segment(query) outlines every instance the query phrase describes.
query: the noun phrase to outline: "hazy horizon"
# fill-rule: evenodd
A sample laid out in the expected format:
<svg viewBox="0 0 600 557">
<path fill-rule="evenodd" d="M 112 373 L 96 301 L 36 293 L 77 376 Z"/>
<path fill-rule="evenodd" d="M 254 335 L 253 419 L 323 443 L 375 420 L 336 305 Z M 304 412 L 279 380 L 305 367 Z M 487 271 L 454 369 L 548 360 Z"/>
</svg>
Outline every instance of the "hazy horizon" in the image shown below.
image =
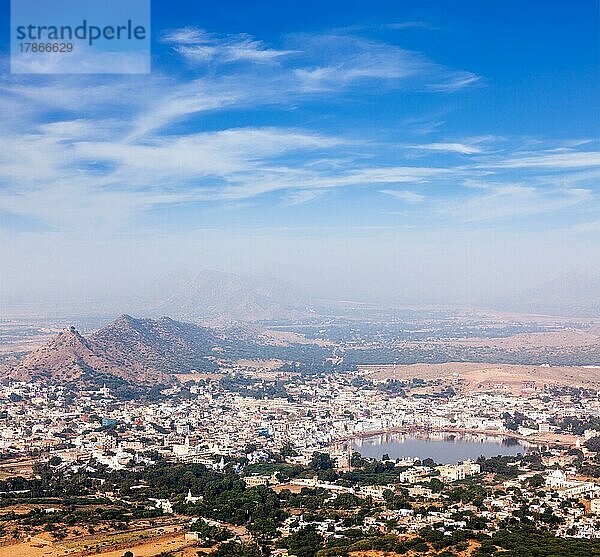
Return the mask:
<svg viewBox="0 0 600 557">
<path fill-rule="evenodd" d="M 95 289 L 76 297 L 72 292 L 56 290 L 52 296 L 37 299 L 17 300 L 5 299 L 2 303 L 3 318 L 46 318 L 50 319 L 76 317 L 100 318 L 105 321 L 126 313 L 139 318 L 165 316 L 184 321 L 213 321 L 210 317 L 203 318 L 183 317 L 168 304 L 173 296 L 183 296 L 200 311 L 207 298 L 218 305 L 226 300 L 229 292 L 227 281 L 240 279 L 242 284 L 252 292 L 257 288 L 275 286 L 271 301 L 299 309 L 316 310 L 318 315 L 343 314 L 346 309 L 365 307 L 386 309 L 445 310 L 453 309 L 457 311 L 469 310 L 506 312 L 526 315 L 543 314 L 584 319 L 600 317 L 600 275 L 586 275 L 574 273 L 564 273 L 537 284 L 500 295 L 497 290 L 482 294 L 476 299 L 470 290 L 465 297 L 448 298 L 444 293 L 437 296 L 429 289 L 419 297 L 411 297 L 411 293 L 399 287 L 396 297 L 382 297 L 379 291 L 370 296 L 343 296 L 339 287 L 330 295 L 322 295 L 295 281 L 287 281 L 272 274 L 242 275 L 208 268 L 197 272 L 190 269 L 181 269 L 172 273 L 144 280 L 128 288 L 122 284 L 118 292 Z M 213 279 L 206 293 L 194 294 L 198 282 L 208 276 Z M 239 299 L 231 302 L 243 302 L 246 292 L 242 291 Z M 214 291 L 214 287 L 224 289 L 223 297 Z M 227 319 L 227 310 L 222 306 L 223 318 Z M 289 299 L 287 303 L 281 297 L 286 292 Z M 238 320 L 244 321 L 249 319 L 239 315 Z M 545 302 L 544 295 L 553 297 Z"/>
</svg>

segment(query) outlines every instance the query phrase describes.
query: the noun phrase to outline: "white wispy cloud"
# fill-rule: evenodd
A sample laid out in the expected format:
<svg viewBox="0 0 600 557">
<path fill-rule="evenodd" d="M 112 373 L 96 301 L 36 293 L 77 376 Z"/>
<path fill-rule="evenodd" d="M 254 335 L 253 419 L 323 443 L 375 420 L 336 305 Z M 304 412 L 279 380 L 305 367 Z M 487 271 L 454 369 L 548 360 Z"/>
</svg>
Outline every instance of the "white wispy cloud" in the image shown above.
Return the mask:
<svg viewBox="0 0 600 557">
<path fill-rule="evenodd" d="M 281 57 L 295 53 L 293 51 L 270 48 L 263 42 L 247 34 L 223 35 L 212 34 L 197 28 L 187 27 L 169 32 L 163 36 L 163 42 L 174 44 L 174 50 L 193 63 L 207 63 L 211 62 L 226 63 L 236 62 L 269 63 Z"/>
<path fill-rule="evenodd" d="M 198 44 L 210 40 L 210 35 L 205 31 L 197 27 L 184 27 L 182 28 L 174 29 L 164 33 L 161 40 L 166 43 L 187 44 Z"/>
<path fill-rule="evenodd" d="M 420 59 L 415 53 L 381 43 L 359 39 L 352 37 L 322 36 L 313 38 L 305 44 L 316 59 L 313 63 L 309 60 L 307 66 L 295 69 L 294 73 L 303 88 L 307 90 L 326 90 L 340 85 L 346 86 L 356 81 L 368 79 L 389 80 L 401 80 L 416 76 L 425 72 L 426 62 Z"/>
<path fill-rule="evenodd" d="M 148 185 L 164 183 L 184 185 L 194 179 L 210 176 L 231 182 L 238 174 L 264 169 L 269 160 L 294 151 L 308 152 L 323 149 L 330 149 L 343 143 L 342 139 L 283 128 L 241 128 L 220 131 L 191 134 L 180 136 L 159 137 L 138 143 L 112 141 L 100 142 L 83 141 L 73 146 L 80 160 L 99 160 L 114 166 L 117 170 L 111 176 L 112 180 L 130 184 Z"/>
<path fill-rule="evenodd" d="M 481 147 L 473 144 L 469 144 L 453 142 L 437 142 L 433 143 L 413 145 L 409 145 L 410 148 L 429 151 L 448 152 L 463 154 L 467 155 L 472 154 L 477 154 L 482 152 Z"/>
<path fill-rule="evenodd" d="M 223 63 L 246 61 L 256 63 L 270 63 L 278 58 L 293 53 L 290 51 L 282 51 L 265 48 L 262 42 L 249 39 L 241 39 L 238 41 L 225 45 L 202 45 L 184 46 L 176 47 L 177 51 L 190 61 L 204 63 L 217 60 Z"/>
<path fill-rule="evenodd" d="M 594 198 L 592 190 L 584 188 L 552 189 L 538 188 L 526 185 L 506 183 L 502 184 L 490 185 L 483 194 L 475 194 L 465 198 L 439 202 L 437 210 L 438 214 L 449 216 L 462 222 L 477 222 L 520 217 L 553 212 L 588 203 Z"/>
<path fill-rule="evenodd" d="M 589 167 L 600 166 L 600 151 L 568 151 L 570 152 L 551 153 L 543 152 L 532 155 L 510 157 L 504 160 L 488 165 L 489 167 L 508 168 L 537 168 L 560 169 L 582 168 Z"/>
<path fill-rule="evenodd" d="M 308 190 L 298 190 L 287 192 L 284 198 L 284 204 L 288 206 L 294 206 L 301 205 L 312 202 L 321 197 L 325 194 L 325 190 L 312 189 Z"/>
<path fill-rule="evenodd" d="M 456 71 L 435 63 L 420 53 L 401 48 L 384 42 L 344 34 L 325 34 L 314 36 L 301 35 L 293 38 L 292 45 L 301 45 L 305 56 L 300 67 L 295 69 L 294 74 L 305 91 L 321 91 L 347 86 L 353 83 L 368 80 L 384 80 L 390 86 L 433 90 L 431 91 L 456 90 L 468 86 L 478 78 L 470 72 Z"/>
<path fill-rule="evenodd" d="M 394 190 L 384 189 L 379 192 L 393 197 L 399 199 L 408 203 L 419 203 L 425 200 L 426 197 L 423 195 L 412 191 L 406 190 Z"/>
<path fill-rule="evenodd" d="M 473 85 L 482 81 L 481 77 L 473 73 L 463 71 L 448 75 L 442 80 L 435 84 L 427 85 L 427 88 L 433 91 L 442 92 L 454 92 Z"/>
</svg>

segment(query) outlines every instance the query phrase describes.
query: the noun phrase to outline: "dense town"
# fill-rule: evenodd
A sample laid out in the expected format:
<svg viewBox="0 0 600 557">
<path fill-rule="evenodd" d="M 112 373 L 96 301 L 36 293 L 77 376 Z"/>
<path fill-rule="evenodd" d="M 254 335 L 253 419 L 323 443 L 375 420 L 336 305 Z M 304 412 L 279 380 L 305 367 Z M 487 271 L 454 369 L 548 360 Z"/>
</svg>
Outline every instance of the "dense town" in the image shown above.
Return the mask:
<svg viewBox="0 0 600 557">
<path fill-rule="evenodd" d="M 30 514 L 42 512 L 55 518 L 65 508 L 36 506 L 55 489 L 58 478 L 86 478 L 72 496 L 94 498 L 129 507 L 134 503 L 158 520 L 187 517 L 179 526 L 189 543 L 211 547 L 229 547 L 223 555 L 252 550 L 253 545 L 269 555 L 346 555 L 353 542 L 360 549 L 410 550 L 418 542 L 426 549 L 456 545 L 484 552 L 485 538 L 507 532 L 508 527 L 532 528 L 558 539 L 589 540 L 600 538 L 600 432 L 600 403 L 596 391 L 522 383 L 517 392 L 494 385 L 473 393 L 462 388 L 460 373 L 451 381 L 374 379 L 363 371 L 318 375 L 279 374 L 268 380 L 233 374 L 217 380 L 207 378 L 162 390 L 154 399 L 118 400 L 107 387 L 74 394 L 64 387 L 14 381 L 1 387 L 2 502 L 5 540 L 24 541 L 33 534 L 11 511 L 11 505 L 31 503 Z M 478 456 L 454 462 L 437 462 L 426 454 L 378 455 L 377 459 L 361 454 L 364 441 L 393 439 L 398 435 L 431 440 L 469 440 L 514 449 L 502 456 Z M 207 473 L 220 480 L 241 482 L 229 498 L 245 497 L 251 492 L 275 496 L 262 522 L 219 507 L 206 505 L 211 496 L 202 479 Z M 187 477 L 166 490 L 153 484 L 152 476 L 169 470 Z M 296 540 L 309 536 L 313 553 L 297 548 Z M 40 519 L 37 523 L 53 530 L 61 524 Z M 70 532 L 59 527 L 55 534 L 68 537 Z M 40 493 L 40 476 L 47 484 Z"/>
</svg>

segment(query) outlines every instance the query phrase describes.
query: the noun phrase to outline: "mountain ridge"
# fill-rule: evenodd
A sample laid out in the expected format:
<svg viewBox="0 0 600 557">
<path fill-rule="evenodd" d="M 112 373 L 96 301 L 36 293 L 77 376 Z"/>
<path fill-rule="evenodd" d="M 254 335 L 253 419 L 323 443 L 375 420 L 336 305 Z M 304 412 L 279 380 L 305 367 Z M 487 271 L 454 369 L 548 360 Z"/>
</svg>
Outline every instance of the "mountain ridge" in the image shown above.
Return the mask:
<svg viewBox="0 0 600 557">
<path fill-rule="evenodd" d="M 127 383 L 145 387 L 174 384 L 177 380 L 174 374 L 196 368 L 214 368 L 210 358 L 213 349 L 220 341 L 218 335 L 212 330 L 192 324 L 178 322 L 166 316 L 158 319 L 136 318 L 124 314 L 118 318 L 87 337 L 82 336 L 74 327 L 68 327 L 44 345 L 28 354 L 9 371 L 9 378 L 20 380 L 43 380 L 80 386 L 92 386 L 106 382 Z"/>
</svg>

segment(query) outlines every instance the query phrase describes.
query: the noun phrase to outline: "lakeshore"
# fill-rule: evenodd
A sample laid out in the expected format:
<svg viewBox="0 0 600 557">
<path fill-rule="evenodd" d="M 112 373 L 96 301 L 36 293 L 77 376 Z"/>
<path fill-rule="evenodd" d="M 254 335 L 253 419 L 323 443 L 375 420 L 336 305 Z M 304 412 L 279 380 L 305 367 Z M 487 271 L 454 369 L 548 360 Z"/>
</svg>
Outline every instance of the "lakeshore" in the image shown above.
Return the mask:
<svg viewBox="0 0 600 557">
<path fill-rule="evenodd" d="M 522 444 L 526 444 L 540 448 L 546 447 L 563 448 L 572 448 L 577 446 L 578 441 L 581 442 L 581 438 L 574 435 L 560 434 L 552 433 L 526 436 L 514 431 L 508 430 L 503 431 L 486 429 L 441 427 L 439 428 L 428 426 L 397 426 L 394 427 L 361 432 L 335 440 L 330 445 L 335 447 L 357 439 L 364 439 L 378 436 L 394 434 L 409 434 L 425 433 L 454 434 L 463 436 L 470 435 L 474 435 L 485 436 L 508 439 L 512 439 Z"/>
</svg>

